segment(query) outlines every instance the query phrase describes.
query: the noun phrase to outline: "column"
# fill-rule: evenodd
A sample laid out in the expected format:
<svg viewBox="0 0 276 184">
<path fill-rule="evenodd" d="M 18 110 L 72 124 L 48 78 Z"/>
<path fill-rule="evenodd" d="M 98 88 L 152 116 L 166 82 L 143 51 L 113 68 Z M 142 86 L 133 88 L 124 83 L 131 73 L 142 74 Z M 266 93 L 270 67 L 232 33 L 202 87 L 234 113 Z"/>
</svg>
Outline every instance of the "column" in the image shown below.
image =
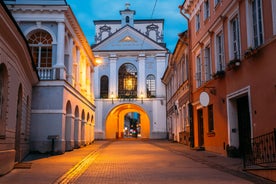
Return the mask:
<svg viewBox="0 0 276 184">
<path fill-rule="evenodd" d="M 65 79 L 65 72 L 64 67 L 65 69 L 64 62 L 64 54 L 65 32 L 65 26 L 63 22 L 58 22 L 58 30 L 57 47 L 57 61 L 55 66 L 53 67 L 57 68 L 55 70 L 55 75 L 56 79 Z"/>
<path fill-rule="evenodd" d="M 156 61 L 157 65 L 156 72 L 157 70 L 156 75 L 156 96 L 159 97 L 165 97 L 166 95 L 166 91 L 165 86 L 160 79 L 161 79 L 164 73 L 166 66 L 166 55 L 164 54 L 160 54 L 162 55 L 156 55 Z"/>
<path fill-rule="evenodd" d="M 138 59 L 139 68 L 138 73 L 138 77 L 137 96 L 140 97 L 142 93 L 145 98 L 147 96 L 146 92 L 146 88 L 145 71 L 145 54 L 139 54 Z"/>
<path fill-rule="evenodd" d="M 69 54 L 68 52 L 69 56 L 68 61 L 67 76 L 67 79 L 70 84 L 74 83 L 73 82 L 72 77 L 73 79 L 73 50 L 74 46 L 73 44 L 73 40 L 70 36 L 69 41 Z"/>
<path fill-rule="evenodd" d="M 110 68 L 109 85 L 109 97 L 111 97 L 112 91 L 115 98 L 117 95 L 117 82 L 118 78 L 117 73 L 117 69 L 116 65 L 117 61 L 117 56 L 115 55 L 110 55 L 110 59 L 109 57 L 110 63 Z"/>
</svg>

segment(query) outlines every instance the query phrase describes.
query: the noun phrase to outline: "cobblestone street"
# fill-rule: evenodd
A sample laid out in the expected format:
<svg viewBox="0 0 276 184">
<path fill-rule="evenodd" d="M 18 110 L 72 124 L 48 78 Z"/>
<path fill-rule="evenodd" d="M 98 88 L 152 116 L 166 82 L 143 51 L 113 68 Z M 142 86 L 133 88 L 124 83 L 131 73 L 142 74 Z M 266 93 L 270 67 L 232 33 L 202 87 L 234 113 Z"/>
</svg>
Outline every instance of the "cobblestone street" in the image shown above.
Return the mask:
<svg viewBox="0 0 276 184">
<path fill-rule="evenodd" d="M 86 147 L 75 150 L 61 155 L 38 158 L 34 155 L 29 156 L 25 163 L 32 163 L 31 169 L 15 169 L 10 173 L 4 176 L 0 177 L 0 183 L 19 184 L 31 183 L 44 184 L 52 183 L 59 184 L 63 183 L 94 184 L 126 184 L 130 183 L 135 184 L 165 184 L 170 183 L 201 184 L 229 184 L 233 183 L 244 184 L 254 183 L 263 184 L 269 184 L 273 182 L 245 173 L 238 169 L 241 165 L 240 159 L 233 159 L 210 153 L 206 151 L 197 151 L 191 150 L 183 145 L 166 141 L 154 141 L 152 140 L 146 141 L 131 139 L 133 140 L 105 141 L 100 141 Z"/>
<path fill-rule="evenodd" d="M 116 141 L 104 149 L 103 151 L 91 166 L 87 170 L 75 183 L 99 183 L 106 184 L 113 183 L 111 184 L 128 183 L 181 183 L 208 183 L 212 184 L 217 183 L 250 183 L 250 182 L 242 179 L 214 169 L 202 164 L 155 146 L 146 142 L 136 141 Z"/>
</svg>

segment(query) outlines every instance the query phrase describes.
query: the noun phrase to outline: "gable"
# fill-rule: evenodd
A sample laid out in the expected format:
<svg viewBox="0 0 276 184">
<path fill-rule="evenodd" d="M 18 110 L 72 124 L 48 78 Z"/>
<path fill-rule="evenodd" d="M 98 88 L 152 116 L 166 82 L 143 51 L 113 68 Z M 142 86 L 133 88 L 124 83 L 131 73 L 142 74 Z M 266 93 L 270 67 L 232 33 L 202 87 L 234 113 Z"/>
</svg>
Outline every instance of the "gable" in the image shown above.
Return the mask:
<svg viewBox="0 0 276 184">
<path fill-rule="evenodd" d="M 129 26 L 126 26 L 116 32 L 112 35 L 95 46 L 94 45 L 93 51 L 114 51 L 119 50 L 117 51 L 128 50 L 166 50 L 166 48 L 158 44 L 158 43 L 142 34 L 133 28 Z"/>
</svg>

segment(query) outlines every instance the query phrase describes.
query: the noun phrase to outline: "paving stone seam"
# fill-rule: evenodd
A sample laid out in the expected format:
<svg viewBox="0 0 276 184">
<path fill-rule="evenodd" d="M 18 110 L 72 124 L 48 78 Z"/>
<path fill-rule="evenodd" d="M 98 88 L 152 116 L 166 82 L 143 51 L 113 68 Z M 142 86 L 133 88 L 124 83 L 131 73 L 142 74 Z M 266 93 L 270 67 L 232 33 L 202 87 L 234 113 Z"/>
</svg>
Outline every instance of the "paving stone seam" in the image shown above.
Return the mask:
<svg viewBox="0 0 276 184">
<path fill-rule="evenodd" d="M 107 141 L 109 142 L 105 143 L 102 145 L 97 149 L 93 151 L 89 154 L 63 175 L 53 182 L 53 184 L 65 184 L 74 183 L 87 169 L 96 159 L 101 153 L 104 149 L 112 143 L 112 141 Z"/>
</svg>

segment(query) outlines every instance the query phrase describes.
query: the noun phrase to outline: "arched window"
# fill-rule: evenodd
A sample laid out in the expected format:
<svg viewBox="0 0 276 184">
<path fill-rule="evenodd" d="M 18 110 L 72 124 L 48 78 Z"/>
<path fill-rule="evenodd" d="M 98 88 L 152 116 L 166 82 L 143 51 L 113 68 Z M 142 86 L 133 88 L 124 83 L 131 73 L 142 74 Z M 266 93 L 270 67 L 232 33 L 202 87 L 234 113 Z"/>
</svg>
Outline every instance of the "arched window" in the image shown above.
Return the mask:
<svg viewBox="0 0 276 184">
<path fill-rule="evenodd" d="M 129 21 L 129 16 L 126 16 L 126 23 L 128 24 L 130 20 Z"/>
<path fill-rule="evenodd" d="M 124 64 L 119 68 L 118 78 L 119 76 L 118 93 L 119 98 L 136 98 L 137 96 L 137 71 L 136 67 L 132 64 L 128 63 Z"/>
<path fill-rule="evenodd" d="M 156 97 L 156 91 L 155 76 L 151 74 L 147 76 L 146 80 L 147 96 L 148 98 L 155 97 Z"/>
<path fill-rule="evenodd" d="M 35 63 L 38 68 L 43 67 L 52 67 L 52 43 L 53 41 L 51 35 L 47 32 L 43 30 L 37 30 L 33 32 L 28 36 L 28 42 L 30 46 L 33 58 Z"/>
<path fill-rule="evenodd" d="M 6 112 L 8 98 L 7 100 L 8 91 L 8 87 L 7 85 L 8 79 L 8 75 L 6 67 L 4 64 L 1 64 L 0 67 L 0 138 L 5 138 L 5 134 L 6 120 Z"/>
<path fill-rule="evenodd" d="M 108 91 L 109 81 L 107 76 L 102 76 L 100 82 L 100 98 L 108 98 Z"/>
</svg>

